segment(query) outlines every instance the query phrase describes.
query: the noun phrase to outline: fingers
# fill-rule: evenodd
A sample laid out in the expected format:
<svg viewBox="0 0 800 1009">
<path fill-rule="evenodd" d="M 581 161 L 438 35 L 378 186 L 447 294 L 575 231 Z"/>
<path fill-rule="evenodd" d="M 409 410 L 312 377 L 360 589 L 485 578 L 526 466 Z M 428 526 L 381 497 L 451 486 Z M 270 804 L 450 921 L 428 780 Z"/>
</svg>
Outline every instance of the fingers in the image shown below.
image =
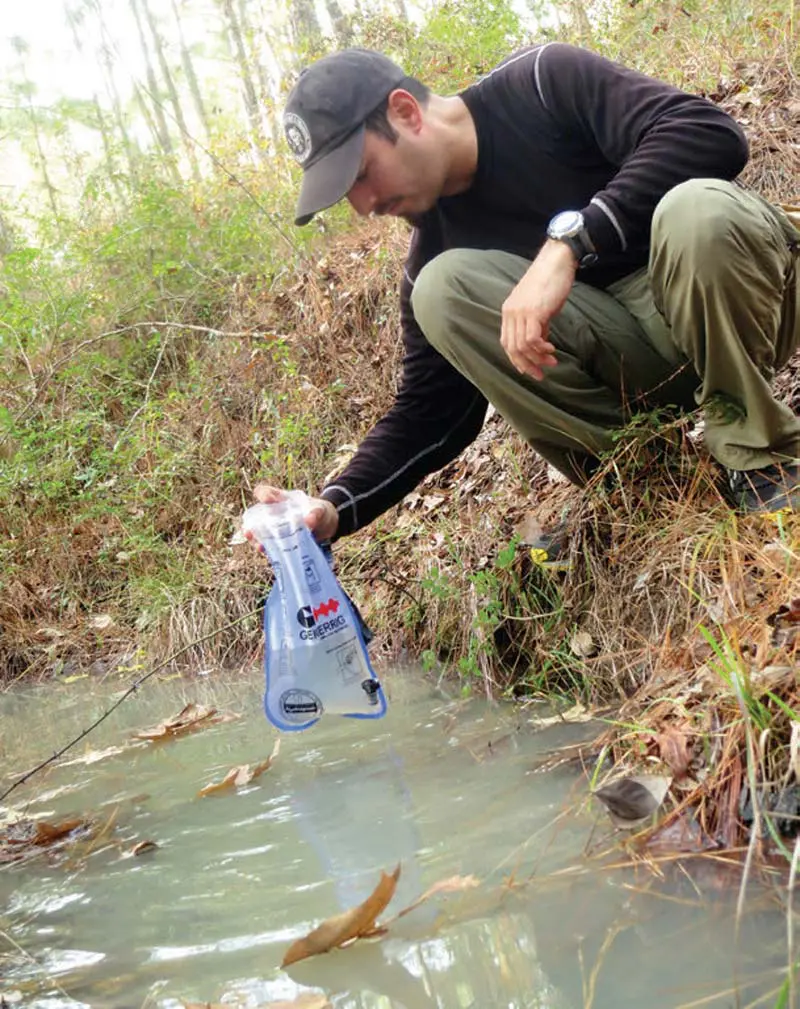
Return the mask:
<svg viewBox="0 0 800 1009">
<path fill-rule="evenodd" d="M 339 520 L 338 513 L 335 506 L 329 501 L 319 498 L 311 498 L 311 507 L 303 520 L 319 541 L 333 538 L 338 528 Z M 253 495 L 257 502 L 265 504 L 273 504 L 284 499 L 286 495 L 286 490 L 261 482 L 253 488 Z"/>
<path fill-rule="evenodd" d="M 544 376 L 543 368 L 554 366 L 557 362 L 555 355 L 555 348 L 547 339 L 546 329 L 531 315 L 522 311 L 509 311 L 504 309 L 502 318 L 501 343 L 513 365 L 522 374 L 527 374 L 540 381 Z"/>
<path fill-rule="evenodd" d="M 284 491 L 276 487 L 263 483 L 258 483 L 253 490 L 253 495 L 257 502 L 267 504 L 275 503 L 281 500 L 285 495 Z"/>
<path fill-rule="evenodd" d="M 324 499 L 313 499 L 313 505 L 305 519 L 306 525 L 315 535 L 318 540 L 324 540 L 331 539 L 336 533 L 338 526 L 338 512 L 332 503 Z"/>
</svg>

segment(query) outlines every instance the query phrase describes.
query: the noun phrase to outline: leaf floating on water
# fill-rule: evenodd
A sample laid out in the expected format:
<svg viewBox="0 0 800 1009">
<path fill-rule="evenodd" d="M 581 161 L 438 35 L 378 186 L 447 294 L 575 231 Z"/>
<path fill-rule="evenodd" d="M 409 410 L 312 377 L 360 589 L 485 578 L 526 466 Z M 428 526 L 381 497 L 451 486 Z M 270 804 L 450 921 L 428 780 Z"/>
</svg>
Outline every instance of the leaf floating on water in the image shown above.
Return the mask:
<svg viewBox="0 0 800 1009">
<path fill-rule="evenodd" d="M 134 733 L 134 738 L 154 741 L 181 736 L 211 724 L 218 724 L 238 718 L 238 716 L 219 712 L 216 708 L 196 704 L 190 701 L 178 714 L 154 727 Z"/>
<path fill-rule="evenodd" d="M 672 779 L 667 777 L 651 775 L 623 778 L 592 792 L 604 804 L 614 825 L 624 829 L 632 829 L 641 825 L 651 817 L 661 805 L 667 793 Z"/>
<path fill-rule="evenodd" d="M 137 843 L 130 849 L 130 855 L 134 856 L 138 856 L 145 853 L 159 848 L 159 846 L 156 842 L 149 840 L 145 840 Z"/>
<path fill-rule="evenodd" d="M 221 781 L 209 783 L 199 791 L 198 796 L 202 797 L 228 789 L 241 787 L 250 783 L 271 767 L 280 751 L 280 737 L 275 742 L 271 755 L 265 761 L 255 764 L 240 765 L 230 769 Z"/>
<path fill-rule="evenodd" d="M 359 938 L 381 933 L 376 924 L 376 919 L 384 910 L 392 899 L 400 876 L 401 868 L 399 864 L 391 875 L 382 872 L 380 881 L 374 891 L 362 904 L 341 914 L 324 921 L 309 934 L 293 943 L 285 955 L 281 965 L 283 967 L 315 955 L 327 952 Z"/>
<path fill-rule="evenodd" d="M 74 841 L 73 833 L 81 830 L 81 837 L 91 836 L 96 830 L 96 825 L 86 818 L 69 818 L 54 824 L 26 817 L 16 819 L 9 819 L 0 826 L 0 864 L 15 862 L 32 856 L 39 853 L 41 849 L 59 844 Z"/>
</svg>

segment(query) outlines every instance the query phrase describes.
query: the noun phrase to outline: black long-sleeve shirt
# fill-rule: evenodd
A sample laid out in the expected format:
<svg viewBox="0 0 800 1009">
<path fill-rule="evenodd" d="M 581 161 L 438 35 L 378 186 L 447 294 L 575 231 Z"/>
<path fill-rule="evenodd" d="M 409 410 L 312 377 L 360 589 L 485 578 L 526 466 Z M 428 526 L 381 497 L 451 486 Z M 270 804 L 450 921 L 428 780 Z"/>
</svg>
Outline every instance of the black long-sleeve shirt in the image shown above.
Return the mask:
<svg viewBox="0 0 800 1009">
<path fill-rule="evenodd" d="M 548 221 L 561 210 L 580 209 L 600 259 L 580 272 L 582 281 L 601 288 L 647 264 L 651 222 L 655 206 L 668 190 L 691 177 L 735 178 L 747 162 L 747 143 L 738 125 L 716 105 L 585 50 L 558 42 L 519 51 L 460 94 L 474 120 L 478 143 L 477 171 L 468 191 L 439 199 L 414 228 L 401 284 L 401 324 L 405 351 L 401 384 L 393 406 L 365 437 L 349 465 L 321 494 L 338 507 L 340 536 L 358 529 L 401 500 L 423 477 L 451 461 L 475 438 L 485 420 L 486 398 L 428 343 L 413 316 L 410 299 L 415 278 L 425 263 L 449 248 L 496 249 L 533 259 L 545 240 Z"/>
</svg>

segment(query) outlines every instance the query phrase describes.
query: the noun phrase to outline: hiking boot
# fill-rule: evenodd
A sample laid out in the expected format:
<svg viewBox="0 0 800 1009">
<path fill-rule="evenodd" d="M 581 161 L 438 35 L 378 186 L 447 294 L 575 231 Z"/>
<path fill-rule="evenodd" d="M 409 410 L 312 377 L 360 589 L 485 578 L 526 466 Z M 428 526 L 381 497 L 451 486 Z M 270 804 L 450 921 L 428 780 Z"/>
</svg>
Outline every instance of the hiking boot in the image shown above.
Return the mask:
<svg viewBox="0 0 800 1009">
<path fill-rule="evenodd" d="M 731 497 L 735 506 L 743 513 L 764 513 L 775 512 L 785 509 L 800 509 L 800 461 L 795 460 L 771 465 L 762 469 L 744 471 L 728 470 Z"/>
</svg>

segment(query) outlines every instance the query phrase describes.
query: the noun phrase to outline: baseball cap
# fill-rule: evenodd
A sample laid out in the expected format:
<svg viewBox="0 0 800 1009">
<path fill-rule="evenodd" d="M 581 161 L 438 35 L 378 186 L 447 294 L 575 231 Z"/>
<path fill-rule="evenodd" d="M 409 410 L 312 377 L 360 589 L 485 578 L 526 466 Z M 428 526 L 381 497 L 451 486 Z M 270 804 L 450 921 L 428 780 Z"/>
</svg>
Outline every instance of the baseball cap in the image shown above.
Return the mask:
<svg viewBox="0 0 800 1009">
<path fill-rule="evenodd" d="M 386 56 L 371 50 L 352 48 L 322 58 L 303 71 L 289 96 L 283 118 L 284 133 L 292 153 L 305 172 L 295 214 L 295 225 L 307 224 L 317 212 L 334 204 L 344 197 L 355 181 L 362 157 L 365 131 L 364 121 L 406 77 L 405 72 Z"/>
</svg>

